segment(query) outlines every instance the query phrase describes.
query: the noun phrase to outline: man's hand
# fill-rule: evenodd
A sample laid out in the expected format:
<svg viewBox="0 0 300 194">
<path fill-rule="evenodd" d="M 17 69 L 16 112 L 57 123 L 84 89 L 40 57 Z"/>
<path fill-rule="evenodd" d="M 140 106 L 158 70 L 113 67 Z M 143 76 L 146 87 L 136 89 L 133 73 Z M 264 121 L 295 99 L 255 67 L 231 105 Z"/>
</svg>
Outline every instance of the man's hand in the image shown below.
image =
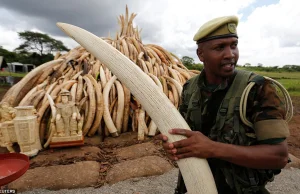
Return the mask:
<svg viewBox="0 0 300 194">
<path fill-rule="evenodd" d="M 156 138 L 163 141 L 163 147 L 167 154 L 170 159 L 175 160 L 191 157 L 205 158 L 209 158 L 213 157 L 214 150 L 215 146 L 214 147 L 214 142 L 205 136 L 200 132 L 192 131 L 184 129 L 172 129 L 168 132 L 171 134 L 180 135 L 186 136 L 188 138 L 176 142 L 170 143 L 167 142 L 168 140 L 167 136 L 163 135 L 164 134 L 159 134 Z"/>
<path fill-rule="evenodd" d="M 234 164 L 250 168 L 259 169 L 282 169 L 286 165 L 288 158 L 288 153 L 287 144 L 286 140 L 280 143 L 271 145 L 267 144 L 256 145 L 250 146 L 244 146 L 229 144 L 218 142 L 213 141 L 208 138 L 199 132 L 186 130 L 182 129 L 173 129 L 168 132 L 171 134 L 185 135 L 188 138 L 176 142 L 170 143 L 167 142 L 168 140 L 167 136 L 160 134 L 156 138 L 163 141 L 163 147 L 167 153 L 170 159 L 175 160 L 191 157 L 204 158 L 216 158 L 227 161 Z"/>
</svg>

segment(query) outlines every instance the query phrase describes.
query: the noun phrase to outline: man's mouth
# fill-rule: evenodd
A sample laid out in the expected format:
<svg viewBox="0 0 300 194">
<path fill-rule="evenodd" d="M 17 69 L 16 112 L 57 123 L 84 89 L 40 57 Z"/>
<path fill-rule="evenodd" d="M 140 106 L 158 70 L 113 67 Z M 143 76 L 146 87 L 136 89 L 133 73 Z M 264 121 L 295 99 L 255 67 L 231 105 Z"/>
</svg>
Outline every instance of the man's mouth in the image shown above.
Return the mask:
<svg viewBox="0 0 300 194">
<path fill-rule="evenodd" d="M 227 63 L 222 65 L 222 69 L 223 68 L 226 70 L 231 70 L 235 67 L 235 63 L 233 62 L 231 63 Z"/>
<path fill-rule="evenodd" d="M 230 67 L 234 65 L 233 63 L 229 63 L 229 64 L 222 65 L 225 67 Z"/>
</svg>

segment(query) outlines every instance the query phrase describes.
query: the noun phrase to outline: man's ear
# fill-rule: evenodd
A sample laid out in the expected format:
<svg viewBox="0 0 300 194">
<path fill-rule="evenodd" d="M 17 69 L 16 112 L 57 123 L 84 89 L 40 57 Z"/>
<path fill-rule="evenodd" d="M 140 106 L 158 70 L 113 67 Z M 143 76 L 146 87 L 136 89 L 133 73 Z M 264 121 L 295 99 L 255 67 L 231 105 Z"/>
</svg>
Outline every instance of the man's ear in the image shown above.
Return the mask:
<svg viewBox="0 0 300 194">
<path fill-rule="evenodd" d="M 198 47 L 196 51 L 198 57 L 201 62 L 205 61 L 204 60 L 203 53 L 203 49 L 202 49 Z"/>
</svg>

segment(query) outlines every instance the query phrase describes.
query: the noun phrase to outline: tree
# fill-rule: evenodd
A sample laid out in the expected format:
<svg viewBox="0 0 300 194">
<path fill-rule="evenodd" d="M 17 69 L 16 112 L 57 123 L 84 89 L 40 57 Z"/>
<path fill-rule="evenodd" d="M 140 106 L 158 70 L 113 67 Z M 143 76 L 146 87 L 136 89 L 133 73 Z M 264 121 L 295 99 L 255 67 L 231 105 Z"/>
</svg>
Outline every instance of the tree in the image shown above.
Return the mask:
<svg viewBox="0 0 300 194">
<path fill-rule="evenodd" d="M 5 59 L 7 63 L 15 62 L 19 62 L 25 64 L 33 64 L 37 66 L 38 66 L 48 61 L 49 61 L 53 60 L 54 56 L 50 53 L 41 55 L 39 53 L 33 52 L 29 52 L 25 50 L 21 50 L 18 52 L 11 51 L 7 50 L 1 46 L 0 47 L 0 56 L 3 56 Z"/>
<path fill-rule="evenodd" d="M 18 61 L 16 60 L 17 58 L 17 54 L 14 52 L 9 51 L 5 49 L 1 46 L 0 47 L 0 56 L 3 56 L 6 60 L 8 63 Z"/>
<path fill-rule="evenodd" d="M 187 66 L 194 65 L 194 59 L 190 57 L 186 56 L 183 56 L 181 60 L 183 64 L 183 65 Z"/>
<path fill-rule="evenodd" d="M 25 41 L 23 44 L 21 44 L 18 48 L 14 49 L 19 52 L 25 52 L 23 51 L 29 52 L 33 52 L 37 51 L 40 55 L 41 57 L 42 55 L 51 53 L 55 51 L 68 51 L 68 48 L 60 41 L 52 38 L 46 34 L 44 34 L 37 32 L 26 31 L 22 32 L 18 32 L 19 36 L 19 38 Z"/>
</svg>

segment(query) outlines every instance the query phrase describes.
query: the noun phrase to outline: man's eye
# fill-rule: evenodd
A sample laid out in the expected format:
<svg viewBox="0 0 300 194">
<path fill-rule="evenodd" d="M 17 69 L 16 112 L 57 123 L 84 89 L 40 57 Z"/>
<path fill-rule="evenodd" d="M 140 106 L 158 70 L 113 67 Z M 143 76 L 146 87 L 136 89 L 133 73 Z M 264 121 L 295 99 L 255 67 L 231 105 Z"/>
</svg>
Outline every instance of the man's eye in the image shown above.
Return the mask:
<svg viewBox="0 0 300 194">
<path fill-rule="evenodd" d="M 215 48 L 215 50 L 220 51 L 224 49 L 224 46 L 219 46 Z"/>
<path fill-rule="evenodd" d="M 239 43 L 236 43 L 231 46 L 232 48 L 236 48 L 238 44 Z"/>
</svg>

